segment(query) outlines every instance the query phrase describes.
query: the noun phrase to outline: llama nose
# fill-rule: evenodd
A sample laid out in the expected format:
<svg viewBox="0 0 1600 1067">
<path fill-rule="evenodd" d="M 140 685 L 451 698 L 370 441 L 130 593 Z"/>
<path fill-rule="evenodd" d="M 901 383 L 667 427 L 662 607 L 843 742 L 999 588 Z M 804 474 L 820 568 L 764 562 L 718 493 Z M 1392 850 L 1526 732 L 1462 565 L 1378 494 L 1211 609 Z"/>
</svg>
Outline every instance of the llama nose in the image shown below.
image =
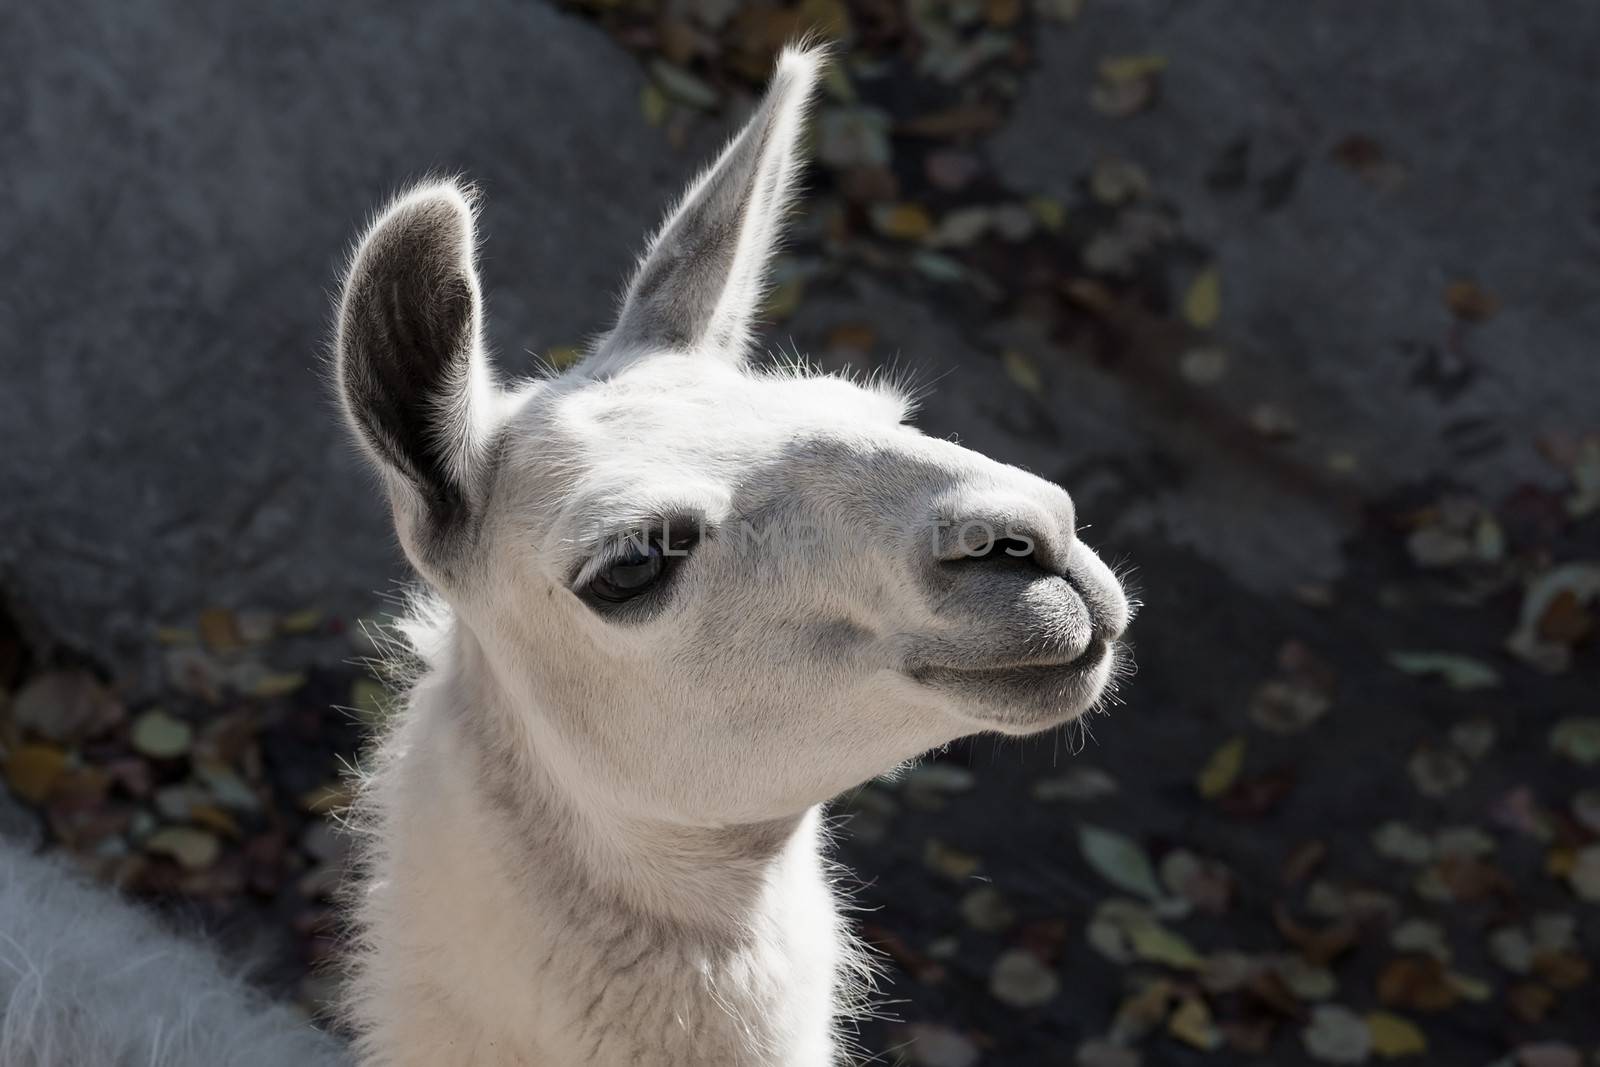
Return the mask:
<svg viewBox="0 0 1600 1067">
<path fill-rule="evenodd" d="M 1019 570 L 1033 569 L 1071 580 L 1068 565 L 1071 543 L 1070 526 L 1063 533 L 1041 517 L 1007 512 L 983 514 L 946 522 L 939 527 L 935 547 L 935 557 L 940 563 L 952 565 L 985 563 L 1002 565 Z"/>
</svg>

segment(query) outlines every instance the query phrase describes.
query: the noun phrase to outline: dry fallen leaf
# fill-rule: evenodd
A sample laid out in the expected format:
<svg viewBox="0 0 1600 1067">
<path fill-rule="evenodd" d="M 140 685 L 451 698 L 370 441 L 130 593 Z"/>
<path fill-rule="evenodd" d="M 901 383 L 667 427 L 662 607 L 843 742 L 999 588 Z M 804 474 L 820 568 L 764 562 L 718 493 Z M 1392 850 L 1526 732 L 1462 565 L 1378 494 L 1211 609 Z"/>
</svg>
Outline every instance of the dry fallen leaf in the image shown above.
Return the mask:
<svg viewBox="0 0 1600 1067">
<path fill-rule="evenodd" d="M 1061 776 L 1037 780 L 1031 790 L 1034 799 L 1043 802 L 1048 802 L 1064 800 L 1086 802 L 1113 795 L 1118 792 L 1117 782 L 1110 774 L 1097 768 L 1083 767 L 1074 769 Z"/>
<path fill-rule="evenodd" d="M 1453 689 L 1467 691 L 1497 687 L 1501 681 L 1499 673 L 1489 665 L 1467 656 L 1452 653 L 1427 651 L 1398 651 L 1389 654 L 1391 664 L 1409 674 L 1438 676 Z"/>
<path fill-rule="evenodd" d="M 907 1027 L 910 1040 L 908 1052 L 912 1063 L 920 1067 L 974 1067 L 981 1060 L 981 1051 L 971 1038 L 952 1028 L 930 1023 L 916 1023 Z"/>
<path fill-rule="evenodd" d="M 43 744 L 24 744 L 13 750 L 6 762 L 6 777 L 12 791 L 19 797 L 31 803 L 40 804 L 46 800 L 65 769 L 67 760 L 66 753 L 56 746 Z"/>
<path fill-rule="evenodd" d="M 1162 894 L 1154 869 L 1147 854 L 1133 839 L 1115 831 L 1087 824 L 1079 828 L 1079 848 L 1091 867 L 1111 884 L 1152 900 L 1159 899 Z"/>
<path fill-rule="evenodd" d="M 968 893 L 961 901 L 960 912 L 970 927 L 986 933 L 998 933 L 1007 929 L 1015 922 L 1016 912 L 1000 892 L 992 886 L 983 886 Z"/>
<path fill-rule="evenodd" d="M 1500 305 L 1498 298 L 1481 287 L 1478 283 L 1468 280 L 1457 280 L 1448 284 L 1445 293 L 1445 302 L 1450 311 L 1457 317 L 1465 321 L 1480 322 L 1491 318 L 1498 312 Z"/>
<path fill-rule="evenodd" d="M 1168 1032 L 1184 1043 L 1204 1051 L 1213 1051 L 1222 1045 L 1224 1038 L 1213 1020 L 1211 1012 L 1205 1001 L 1197 996 L 1190 996 L 1183 999 L 1168 1020 Z"/>
<path fill-rule="evenodd" d="M 202 612 L 198 620 L 199 633 L 202 640 L 214 653 L 229 653 L 239 650 L 244 644 L 234 612 L 221 608 L 212 608 Z"/>
<path fill-rule="evenodd" d="M 1600 762 L 1600 716 L 1575 716 L 1561 719 L 1552 730 L 1548 741 L 1551 750 L 1573 762 L 1586 766 Z"/>
<path fill-rule="evenodd" d="M 1004 1003 L 1014 1008 L 1030 1008 L 1042 1005 L 1054 998 L 1060 989 L 1059 979 L 1034 953 L 1023 949 L 1010 949 L 1000 955 L 991 971 L 989 985 L 991 994 Z"/>
<path fill-rule="evenodd" d="M 220 854 L 220 843 L 216 835 L 206 830 L 190 827 L 166 827 L 153 834 L 144 841 L 144 849 L 149 852 L 170 857 L 187 870 L 203 870 L 214 864 Z"/>
<path fill-rule="evenodd" d="M 1372 1050 L 1381 1058 L 1392 1059 L 1425 1054 L 1428 1047 L 1425 1035 L 1416 1025 L 1400 1016 L 1385 1012 L 1374 1012 L 1365 1017 L 1371 1034 Z"/>
<path fill-rule="evenodd" d="M 1432 957 L 1408 956 L 1394 959 L 1379 973 L 1377 984 L 1377 993 L 1380 1001 L 1385 1005 L 1426 1012 L 1444 1011 L 1459 1000 L 1459 991 L 1451 981 L 1444 964 Z"/>
<path fill-rule="evenodd" d="M 909 203 L 874 204 L 871 213 L 872 225 L 882 235 L 898 240 L 918 240 L 929 235 L 933 229 L 933 222 L 927 210 L 919 204 Z"/>
<path fill-rule="evenodd" d="M 1039 371 L 1033 362 L 1024 354 L 1015 350 L 1006 350 L 1002 356 L 1003 365 L 1009 378 L 1019 386 L 1032 395 L 1042 394 L 1043 384 Z"/>
<path fill-rule="evenodd" d="M 1097 74 L 1100 79 L 1113 83 L 1121 83 L 1142 80 L 1165 70 L 1169 62 L 1165 55 L 1150 53 L 1112 56 L 1105 57 L 1097 64 Z"/>
<path fill-rule="evenodd" d="M 1573 891 L 1581 900 L 1591 903 L 1600 903 L 1600 843 L 1587 846 L 1577 851 L 1566 877 Z"/>
<path fill-rule="evenodd" d="M 981 860 L 977 856 L 948 845 L 935 838 L 929 838 L 925 843 L 923 860 L 926 866 L 955 881 L 963 881 L 975 874 L 981 865 Z"/>
<path fill-rule="evenodd" d="M 169 759 L 181 756 L 189 750 L 193 737 L 193 731 L 189 724 L 173 717 L 160 709 L 152 709 L 137 717 L 132 725 L 131 742 L 135 750 L 146 756 L 157 759 Z"/>
<path fill-rule="evenodd" d="M 1449 749 L 1424 747 L 1414 754 L 1407 765 L 1412 780 L 1418 791 L 1427 797 L 1440 797 L 1459 789 L 1468 781 L 1470 771 L 1467 764 L 1459 755 Z"/>
<path fill-rule="evenodd" d="M 1520 1046 L 1514 1053 L 1516 1067 L 1582 1067 L 1582 1058 L 1578 1050 L 1567 1044 L 1556 1042 L 1537 1043 Z"/>
<path fill-rule="evenodd" d="M 1207 330 L 1213 327 L 1220 317 L 1221 301 L 1221 280 L 1219 271 L 1214 265 L 1202 270 L 1191 283 L 1183 299 L 1183 313 L 1186 320 L 1197 329 Z"/>
<path fill-rule="evenodd" d="M 1196 784 L 1199 794 L 1208 800 L 1217 798 L 1228 792 L 1236 782 L 1243 767 L 1247 741 L 1240 735 L 1225 742 L 1215 750 L 1198 776 Z"/>
<path fill-rule="evenodd" d="M 1138 1049 L 1103 1040 L 1092 1040 L 1080 1045 L 1076 1053 L 1075 1061 L 1076 1067 L 1142 1067 L 1142 1055 Z"/>
<path fill-rule="evenodd" d="M 118 723 L 125 712 L 122 705 L 111 692 L 86 671 L 76 670 L 46 671 L 30 679 L 12 698 L 9 715 L 17 725 L 46 740 L 60 743 L 81 740 L 99 735 Z"/>
<path fill-rule="evenodd" d="M 1320 1061 L 1341 1064 L 1357 1064 L 1365 1062 L 1372 1052 L 1372 1032 L 1365 1019 L 1349 1009 L 1338 1005 L 1318 1005 L 1312 1011 L 1310 1024 L 1302 1033 L 1302 1040 L 1309 1054 Z"/>
</svg>

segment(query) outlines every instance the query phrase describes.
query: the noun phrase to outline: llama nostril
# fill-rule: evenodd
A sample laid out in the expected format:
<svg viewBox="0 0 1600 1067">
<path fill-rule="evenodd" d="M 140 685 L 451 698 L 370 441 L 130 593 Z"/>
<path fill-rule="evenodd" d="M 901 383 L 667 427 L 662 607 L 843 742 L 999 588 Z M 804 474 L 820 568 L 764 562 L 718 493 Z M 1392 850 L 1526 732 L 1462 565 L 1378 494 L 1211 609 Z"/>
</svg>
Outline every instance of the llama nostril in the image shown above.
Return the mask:
<svg viewBox="0 0 1600 1067">
<path fill-rule="evenodd" d="M 986 567 L 1000 567 L 1008 570 L 1036 572 L 1041 576 L 1051 572 L 1036 540 L 1030 538 L 1008 537 L 998 537 L 956 545 L 953 551 L 946 554 L 941 562 L 950 567 L 961 567 L 980 564 Z"/>
<path fill-rule="evenodd" d="M 975 546 L 963 546 L 964 559 L 999 559 L 1030 560 L 1034 553 L 1034 544 L 1030 541 L 1005 537 L 990 540 L 983 544 Z"/>
</svg>

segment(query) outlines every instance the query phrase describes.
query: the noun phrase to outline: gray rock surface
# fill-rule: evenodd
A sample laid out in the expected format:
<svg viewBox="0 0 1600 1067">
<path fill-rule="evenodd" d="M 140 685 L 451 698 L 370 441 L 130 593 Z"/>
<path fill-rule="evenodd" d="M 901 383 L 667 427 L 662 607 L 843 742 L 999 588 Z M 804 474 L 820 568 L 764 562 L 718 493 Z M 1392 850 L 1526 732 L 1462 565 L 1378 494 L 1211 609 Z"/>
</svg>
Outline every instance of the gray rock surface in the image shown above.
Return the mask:
<svg viewBox="0 0 1600 1067">
<path fill-rule="evenodd" d="M 1231 375 L 1216 387 L 1242 412 L 1263 401 L 1289 411 L 1301 427 L 1296 444 L 1274 447 L 1315 468 L 1342 451 L 1357 462 L 1348 485 L 1361 496 L 1430 476 L 1448 476 L 1493 494 L 1551 473 L 1532 451 L 1538 432 L 1591 427 L 1600 392 L 1600 97 L 1592 66 L 1600 40 L 1600 7 L 1580 4 L 1496 4 L 1478 0 L 1306 5 L 1261 0 L 1227 3 L 1126 0 L 1087 5 L 1077 21 L 1044 29 L 1037 66 L 1012 119 L 988 147 L 1000 171 L 1019 191 L 1069 196 L 1098 157 L 1129 159 L 1150 173 L 1156 195 L 1174 205 L 1186 235 L 1211 252 L 1222 276 L 1223 308 L 1218 340 L 1232 353 Z M 1176 539 L 1227 565 L 1234 578 L 1260 586 L 1330 572 L 1338 562 L 1338 509 L 1273 487 L 1243 464 L 1219 462 L 1197 440 L 1183 491 L 1149 501 L 1140 509 Z M 1167 57 L 1158 105 L 1131 118 L 1106 118 L 1089 103 L 1097 65 L 1106 56 L 1149 53 Z M 1444 304 L 1447 283 L 1472 278 L 1501 301 L 1499 313 L 1478 325 L 1457 324 Z M 1335 159 L 1339 145 L 1357 134 L 1377 143 L 1385 158 L 1367 178 Z"/>
<path fill-rule="evenodd" d="M 494 341 L 511 373 L 527 372 L 531 353 L 577 342 L 600 327 L 644 234 L 693 165 L 642 118 L 637 66 L 596 27 L 537 3 L 331 5 L 296 1 L 269 5 L 71 3 L 9 7 L 0 20 L 0 198 L 0 252 L 8 266 L 0 298 L 0 427 L 0 580 L 48 633 L 136 674 L 156 623 L 187 622 L 205 605 L 362 609 L 404 573 L 373 486 L 334 416 L 322 364 L 333 286 L 358 227 L 392 190 L 429 171 L 467 172 L 487 192 L 485 272 Z"/>
<path fill-rule="evenodd" d="M 153 629 L 213 606 L 363 610 L 405 574 L 372 484 L 338 424 L 322 377 L 331 293 L 348 243 L 385 194 L 428 170 L 463 171 L 483 185 L 490 334 L 506 371 L 601 327 L 631 256 L 669 198 L 706 155 L 724 118 L 704 121 L 681 152 L 642 117 L 638 65 L 595 27 L 538 3 L 313 5 L 299 0 L 263 8 L 78 3 L 0 13 L 0 64 L 25 75 L 0 82 L 0 248 L 13 268 L 1 298 L 0 584 L 46 632 L 146 682 Z M 1194 549 L 1243 584 L 1266 590 L 1335 573 L 1363 501 L 1398 484 L 1444 475 L 1496 492 L 1550 474 L 1531 448 L 1537 432 L 1592 424 L 1600 377 L 1592 340 L 1600 331 L 1600 87 L 1588 76 L 1600 11 L 1586 4 L 1493 6 L 1482 0 L 1307 8 L 1259 0 L 1228 4 L 1126 0 L 1041 29 L 1039 60 L 1006 127 L 985 147 L 1014 191 L 1072 199 L 1095 158 L 1116 155 L 1143 165 L 1189 238 L 1220 266 L 1228 375 L 1205 398 L 1243 425 L 1261 402 L 1291 413 L 1300 429 L 1291 443 L 1221 437 L 1188 408 L 1190 393 L 1156 395 L 1129 370 L 1058 350 L 1022 322 L 963 322 L 916 281 L 863 276 L 817 290 L 775 336 L 816 354 L 835 322 L 872 322 L 883 350 L 933 384 L 920 424 L 1062 481 L 1076 494 L 1100 544 L 1145 531 Z M 1107 54 L 1167 55 L 1159 106 L 1130 119 L 1105 118 L 1088 103 L 1096 63 Z M 1460 325 L 1444 306 L 1446 284 L 1474 278 L 1503 305 L 1486 323 Z M 1375 181 L 1334 160 L 1335 147 L 1354 134 L 1372 139 L 1387 157 Z M 996 354 L 1010 348 L 1049 369 L 1037 398 L 1004 381 Z"/>
</svg>

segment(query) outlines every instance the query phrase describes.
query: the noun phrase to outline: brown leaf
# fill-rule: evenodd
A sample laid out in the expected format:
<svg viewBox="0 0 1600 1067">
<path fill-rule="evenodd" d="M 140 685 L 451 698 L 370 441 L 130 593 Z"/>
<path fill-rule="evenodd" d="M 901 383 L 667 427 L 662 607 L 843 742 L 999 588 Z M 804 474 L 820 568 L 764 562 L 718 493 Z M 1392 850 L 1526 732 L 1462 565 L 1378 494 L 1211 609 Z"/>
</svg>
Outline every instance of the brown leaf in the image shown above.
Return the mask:
<svg viewBox="0 0 1600 1067">
<path fill-rule="evenodd" d="M 1380 972 L 1377 982 L 1377 993 L 1380 1001 L 1387 1006 L 1427 1012 L 1446 1010 L 1458 1000 L 1458 991 L 1450 980 L 1444 964 L 1432 957 L 1408 956 L 1394 959 Z"/>
<path fill-rule="evenodd" d="M 1276 808 L 1287 796 L 1294 786 L 1296 778 L 1291 770 L 1279 769 L 1251 778 L 1240 781 L 1218 801 L 1218 807 L 1227 814 L 1237 817 L 1250 818 L 1262 816 Z"/>
<path fill-rule="evenodd" d="M 1309 877 L 1326 859 L 1329 850 L 1326 842 L 1319 839 L 1314 839 L 1299 844 L 1284 863 L 1282 870 L 1282 879 L 1286 885 L 1295 885 Z"/>
<path fill-rule="evenodd" d="M 1556 594 L 1546 607 L 1537 624 L 1537 632 L 1543 640 L 1566 645 L 1576 645 L 1594 631 L 1595 619 L 1573 590 L 1565 589 Z"/>
<path fill-rule="evenodd" d="M 925 172 L 931 184 L 944 191 L 958 191 L 970 183 L 982 170 L 981 160 L 969 153 L 942 149 L 928 153 L 924 161 Z"/>
<path fill-rule="evenodd" d="M 1264 970 L 1252 977 L 1245 990 L 1257 1004 L 1278 1016 L 1288 1019 L 1296 1019 L 1302 1015 L 1302 1006 L 1299 999 L 1275 970 Z"/>
<path fill-rule="evenodd" d="M 1000 126 L 1003 117 L 994 108 L 981 105 L 963 105 L 927 114 L 899 123 L 896 128 L 898 133 L 905 136 L 938 139 L 951 139 L 972 137 L 988 133 Z"/>
<path fill-rule="evenodd" d="M 1274 921 L 1281 935 L 1298 949 L 1307 960 L 1317 965 L 1326 965 L 1353 948 L 1359 933 L 1359 925 L 1351 921 L 1340 922 L 1321 930 L 1314 929 L 1299 923 L 1291 916 L 1283 905 L 1279 904 L 1274 907 Z"/>
<path fill-rule="evenodd" d="M 1587 982 L 1591 973 L 1590 963 L 1576 952 L 1543 952 L 1536 955 L 1533 961 L 1533 970 L 1557 990 L 1571 990 Z"/>
<path fill-rule="evenodd" d="M 70 742 L 97 736 L 118 723 L 124 716 L 123 705 L 103 686 L 85 671 L 47 671 L 31 679 L 14 697 L 11 710 L 13 720 L 26 730 L 49 741 Z"/>
<path fill-rule="evenodd" d="M 933 229 L 932 219 L 925 208 L 915 203 L 888 203 L 875 205 L 872 210 L 871 217 L 874 228 L 882 235 L 898 240 L 917 240 L 927 236 Z"/>
<path fill-rule="evenodd" d="M 1003 29 L 1013 26 L 1021 16 L 1023 6 L 1020 0 L 985 0 L 984 7 L 984 15 L 987 22 L 992 26 Z"/>
<path fill-rule="evenodd" d="M 1275 1029 L 1273 1021 L 1269 1019 L 1247 1021 L 1229 1020 L 1221 1023 L 1220 1028 L 1230 1050 L 1243 1055 L 1256 1056 L 1264 1055 L 1271 1045 Z"/>
<path fill-rule="evenodd" d="M 906 940 L 897 933 L 885 927 L 869 923 L 862 926 L 862 934 L 868 943 L 891 957 L 918 981 L 924 984 L 936 984 L 944 979 L 947 971 L 943 965 L 913 948 Z"/>
<path fill-rule="evenodd" d="M 1331 153 L 1334 160 L 1372 185 L 1382 188 L 1394 188 L 1404 183 L 1407 175 L 1407 167 L 1390 157 L 1382 144 L 1370 136 L 1358 133 L 1345 137 L 1334 146 Z"/>
<path fill-rule="evenodd" d="M 869 352 L 877 340 L 876 329 L 868 322 L 848 322 L 836 325 L 828 332 L 826 343 L 830 350 L 847 349 L 859 352 Z"/>
<path fill-rule="evenodd" d="M 231 610 L 220 608 L 211 608 L 200 613 L 198 623 L 201 640 L 214 652 L 223 653 L 235 651 L 243 647 L 243 640 L 239 630 L 237 619 Z"/>
<path fill-rule="evenodd" d="M 1518 1019 L 1531 1024 L 1541 1022 L 1555 1005 L 1557 997 L 1553 991 L 1540 983 L 1532 982 L 1520 982 L 1511 986 L 1507 992 L 1507 1001 L 1512 1012 Z"/>
<path fill-rule="evenodd" d="M 1457 280 L 1446 285 L 1445 302 L 1450 311 L 1458 318 L 1470 322 L 1481 322 L 1493 317 L 1501 306 L 1497 297 L 1485 290 L 1476 282 L 1469 280 Z"/>
<path fill-rule="evenodd" d="M 13 750 L 6 764 L 6 776 L 12 790 L 19 798 L 34 804 L 41 804 L 47 799 L 66 767 L 66 753 L 56 746 L 43 744 L 24 744 Z"/>
</svg>

